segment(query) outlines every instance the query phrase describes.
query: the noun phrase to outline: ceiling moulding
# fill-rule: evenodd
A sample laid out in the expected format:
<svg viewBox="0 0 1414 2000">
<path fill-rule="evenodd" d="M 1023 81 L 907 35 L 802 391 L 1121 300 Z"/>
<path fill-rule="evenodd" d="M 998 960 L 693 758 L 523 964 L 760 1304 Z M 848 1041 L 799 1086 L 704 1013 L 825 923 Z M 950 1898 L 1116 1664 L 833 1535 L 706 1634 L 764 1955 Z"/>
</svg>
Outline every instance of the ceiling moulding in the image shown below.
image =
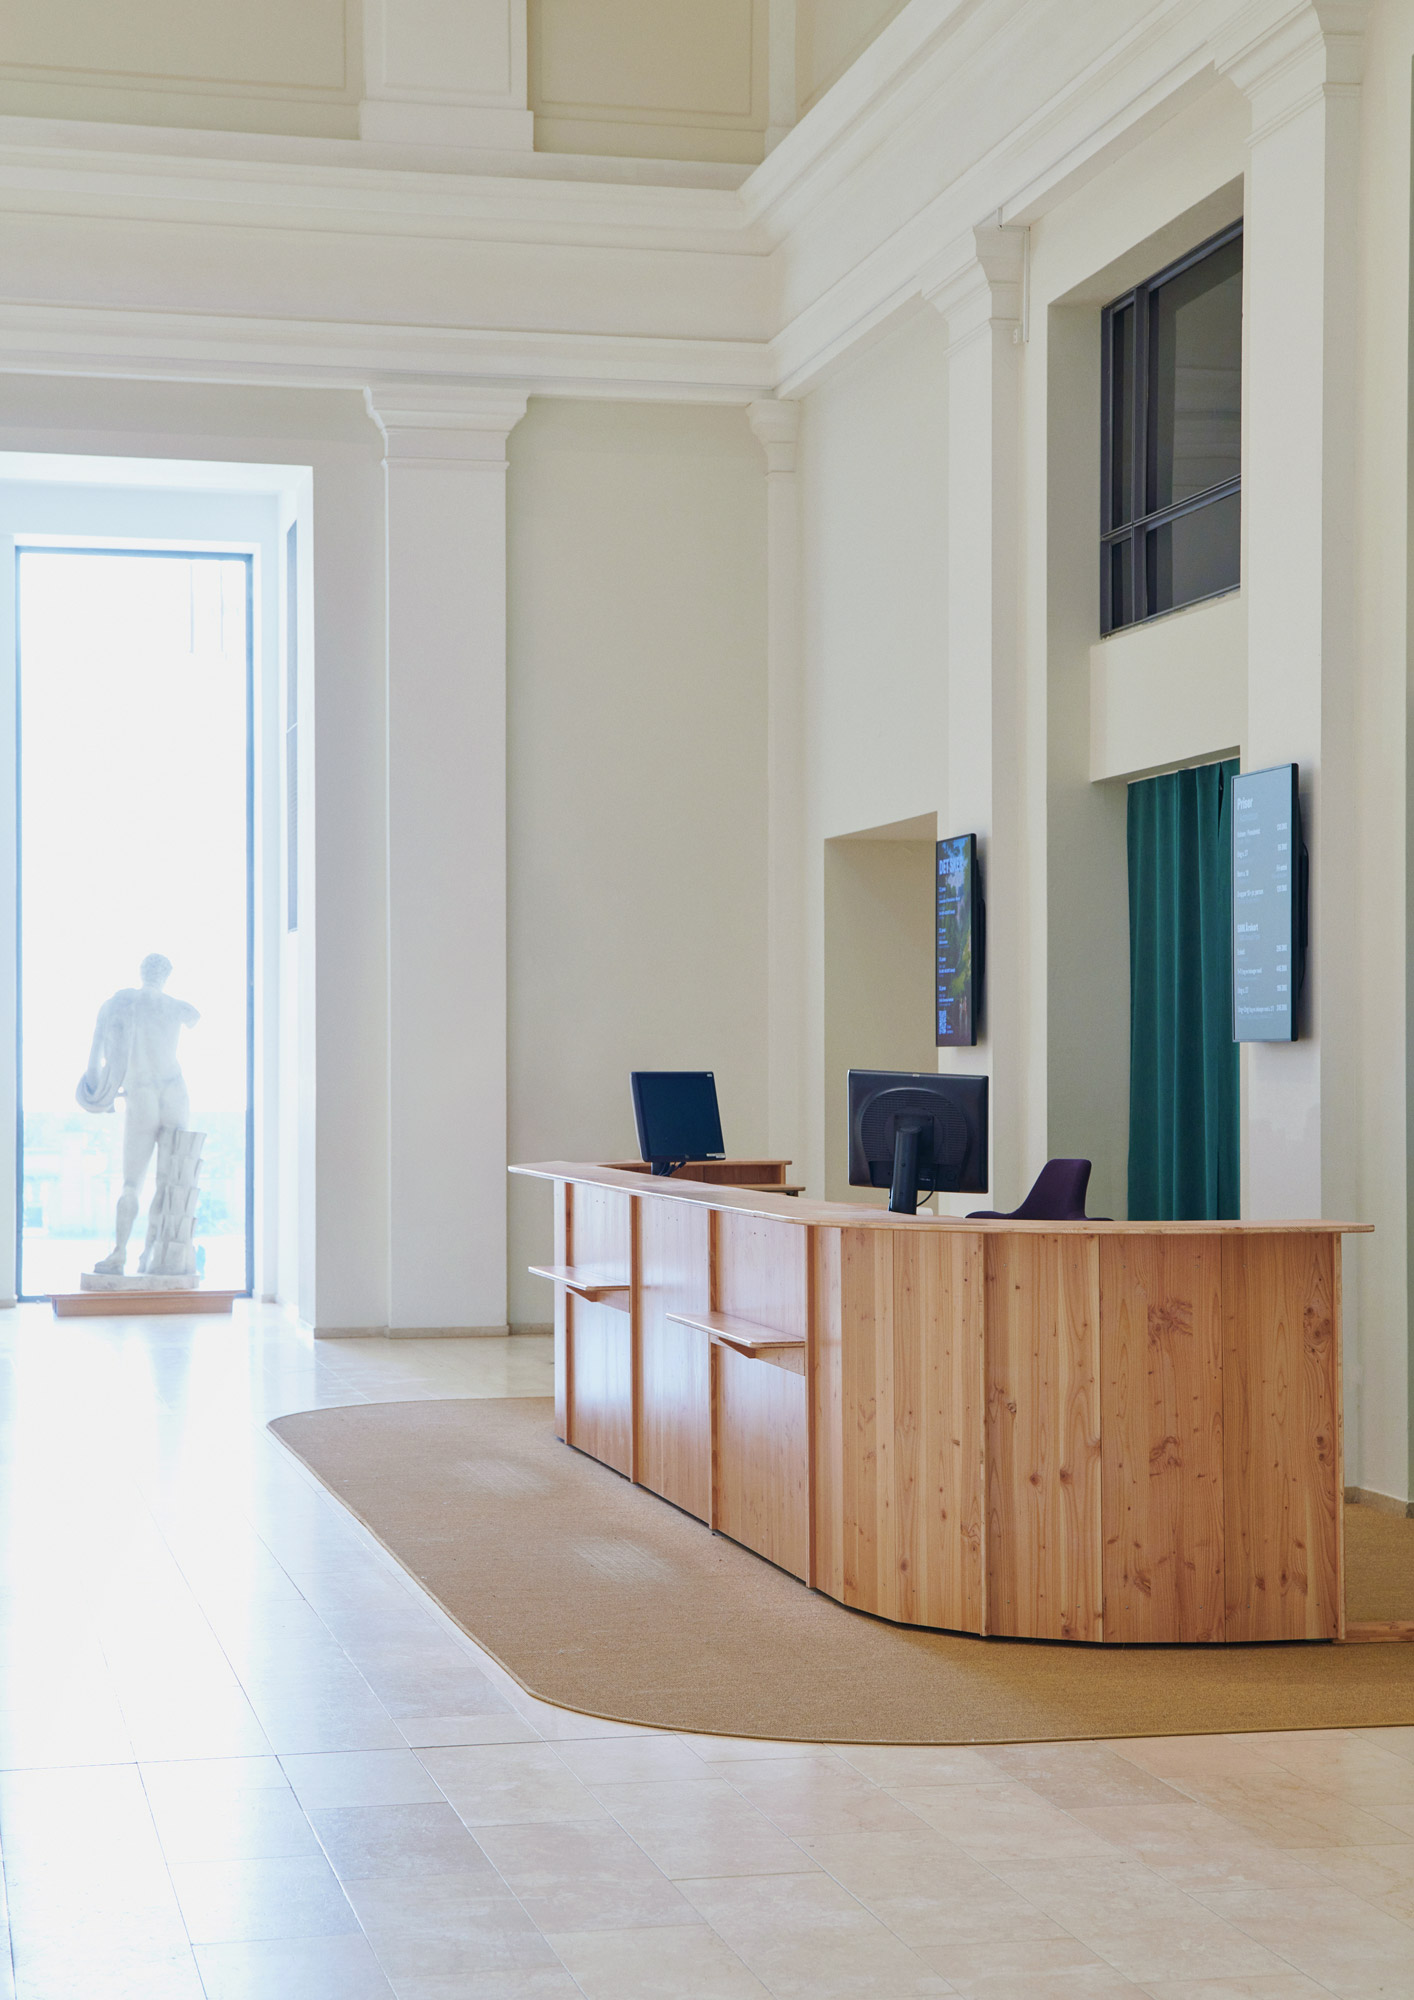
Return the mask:
<svg viewBox="0 0 1414 2000">
<path fill-rule="evenodd" d="M 914 310 L 948 250 L 987 218 L 1024 225 L 1205 91 L 1240 88 L 1251 69 L 1271 102 L 1281 77 L 1348 89 L 1364 4 L 1359 0 L 913 0 L 744 184 L 683 184 L 681 172 L 651 163 L 598 163 L 592 178 L 558 156 L 504 156 L 469 173 L 462 162 L 393 164 L 388 150 L 348 141 L 258 141 L 235 135 L 84 130 L 55 121 L 0 119 L 0 209 L 15 218 L 66 217 L 102 228 L 112 257 L 128 224 L 161 292 L 152 311 L 111 312 L 97 304 L 0 306 L 2 365 L 237 381 L 366 383 L 370 371 L 532 381 L 535 393 L 674 396 L 741 402 L 775 391 L 792 397 Z M 368 298 L 369 242 L 413 238 L 516 247 L 513 280 L 487 260 L 471 310 L 511 331 L 372 324 L 322 315 L 326 297 Z M 290 263 L 290 318 L 239 318 L 206 312 L 174 232 L 167 254 L 160 223 L 319 234 L 322 283 L 303 289 L 298 257 Z M 578 255 L 586 247 L 632 253 L 632 280 L 605 298 L 604 270 Z M 20 299 L 50 296 L 15 253 L 4 281 Z M 721 338 L 648 338 L 647 330 L 675 322 L 686 335 L 711 324 Z M 513 325 L 528 318 L 555 330 L 522 335 Z"/>
<path fill-rule="evenodd" d="M 308 159 L 253 158 L 206 151 L 174 155 L 167 147 L 140 151 L 131 141 L 156 136 L 144 131 L 110 151 L 58 142 L 54 137 L 16 139 L 11 127 L 39 122 L 0 119 L 0 210 L 70 213 L 120 218 L 192 220 L 237 226 L 330 232 L 355 236 L 436 237 L 455 240 L 566 243 L 579 247 L 658 248 L 751 256 L 768 248 L 764 235 L 745 226 L 739 197 L 732 188 L 667 186 L 511 174 L 458 174 L 366 164 L 354 142 L 326 142 L 353 158 L 337 164 Z M 303 152 L 327 143 L 309 141 Z"/>
<path fill-rule="evenodd" d="M 1136 23 L 1132 0 L 1100 0 L 1086 11 L 1092 34 L 1091 52 L 1075 51 L 1071 73 L 1058 75 L 1058 52 L 1074 46 L 1074 0 L 1036 0 L 1020 9 L 998 0 L 982 0 L 968 15 L 969 46 L 948 51 L 957 60 L 932 79 L 928 102 L 899 119 L 890 92 L 877 98 L 853 130 L 854 159 L 847 182 L 833 188 L 801 182 L 762 218 L 773 228 L 789 212 L 789 233 L 778 260 L 782 324 L 772 344 L 780 394 L 801 395 L 841 360 L 907 312 L 938 257 L 986 216 L 1025 224 L 1137 144 L 1176 112 L 1219 85 L 1208 40 L 1220 0 L 1171 0 L 1145 9 Z M 971 106 L 1000 67 L 1012 79 L 1008 122 L 981 120 Z M 761 180 L 787 148 L 786 141 L 743 190 L 750 211 Z M 852 71 L 835 90 L 857 81 Z M 813 111 L 798 130 L 807 136 Z"/>
<path fill-rule="evenodd" d="M 738 189 L 753 170 L 746 164 L 546 153 L 387 143 L 342 137 L 277 134 L 0 114 L 0 144 L 59 147 L 68 153 L 136 153 L 195 161 L 207 158 L 274 166 L 339 168 L 473 180 L 500 179 L 625 186 L 678 187 L 732 191 Z"/>
<path fill-rule="evenodd" d="M 423 394 L 444 394 L 467 382 L 511 387 L 523 393 L 633 400 L 679 400 L 742 405 L 770 394 L 765 343 L 660 339 L 557 333 L 510 333 L 438 328 L 369 326 L 344 322 L 249 320 L 205 315 L 0 304 L 0 370 L 10 373 L 89 375 L 294 387 L 318 386 L 363 388 L 376 380 L 386 396 L 401 382 Z"/>
</svg>

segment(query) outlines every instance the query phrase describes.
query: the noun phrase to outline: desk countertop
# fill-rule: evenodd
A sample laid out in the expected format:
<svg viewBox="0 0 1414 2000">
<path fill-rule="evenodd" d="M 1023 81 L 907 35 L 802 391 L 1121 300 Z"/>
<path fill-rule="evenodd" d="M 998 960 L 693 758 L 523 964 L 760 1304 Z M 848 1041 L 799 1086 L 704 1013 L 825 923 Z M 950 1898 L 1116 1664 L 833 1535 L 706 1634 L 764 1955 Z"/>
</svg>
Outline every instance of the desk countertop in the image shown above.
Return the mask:
<svg viewBox="0 0 1414 2000">
<path fill-rule="evenodd" d="M 897 1215 L 877 1207 L 736 1190 L 728 1186 L 656 1176 L 592 1164 L 554 1161 L 511 1166 L 510 1172 L 531 1177 L 614 1188 L 635 1195 L 696 1202 L 714 1208 L 776 1217 L 806 1226 L 858 1229 L 914 1228 L 945 1232 L 1070 1234 L 1103 1236 L 1317 1234 L 1371 1233 L 1374 1225 L 1351 1221 L 1312 1219 L 1157 1221 L 1024 1221 Z"/>
</svg>

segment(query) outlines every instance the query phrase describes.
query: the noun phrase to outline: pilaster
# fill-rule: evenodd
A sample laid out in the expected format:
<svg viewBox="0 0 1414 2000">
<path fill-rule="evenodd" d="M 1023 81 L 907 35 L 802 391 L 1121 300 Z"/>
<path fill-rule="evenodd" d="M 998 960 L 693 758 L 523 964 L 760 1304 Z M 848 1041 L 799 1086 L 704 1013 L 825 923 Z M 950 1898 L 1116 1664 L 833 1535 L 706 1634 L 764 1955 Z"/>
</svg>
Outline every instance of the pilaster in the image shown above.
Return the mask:
<svg viewBox="0 0 1414 2000">
<path fill-rule="evenodd" d="M 1311 858 L 1311 940 L 1301 1039 L 1293 1045 L 1249 1045 L 1245 1060 L 1244 1213 L 1258 1219 L 1345 1213 L 1355 1201 L 1353 1105 L 1354 735 L 1355 286 L 1363 0 L 1257 0 L 1232 21 L 1213 45 L 1217 65 L 1250 99 L 1252 123 L 1245 209 L 1243 575 L 1249 630 L 1247 767 L 1299 761 L 1306 838 Z"/>
<path fill-rule="evenodd" d="M 767 883 L 768 1149 L 801 1162 L 805 1144 L 803 1082 L 805 1019 L 804 713 L 801 652 L 799 506 L 796 475 L 799 405 L 765 398 L 748 404 L 747 415 L 766 456 L 767 508 L 767 746 L 768 772 Z"/>
<path fill-rule="evenodd" d="M 506 485 L 508 436 L 528 406 L 525 394 L 503 389 L 376 385 L 366 392 L 368 409 L 384 434 L 387 507 L 387 589 L 389 1330 L 506 1331 Z"/>
<path fill-rule="evenodd" d="M 1365 904 L 1365 938 L 1357 919 L 1371 874 L 1362 857 L 1402 851 L 1407 837 L 1407 783 L 1372 791 L 1359 780 L 1358 730 L 1370 727 L 1371 674 L 1360 648 L 1357 316 L 1364 0 L 1262 0 L 1243 9 L 1212 44 L 1217 65 L 1247 96 L 1251 108 L 1244 261 L 1243 585 L 1249 627 L 1246 768 L 1299 761 L 1305 838 L 1310 854 L 1310 944 L 1299 1041 L 1244 1048 L 1244 1215 L 1254 1219 L 1354 1215 L 1376 1219 L 1376 1238 L 1345 1257 L 1346 1480 L 1396 1492 L 1409 1466 L 1407 1142 L 1397 1166 L 1378 1138 L 1392 1094 L 1405 1100 L 1404 1044 L 1383 1038 L 1408 1005 L 1403 982 L 1368 942 L 1409 920 L 1397 896 Z"/>
<path fill-rule="evenodd" d="M 948 329 L 947 778 L 939 835 L 977 833 L 987 907 L 985 1000 L 981 1040 L 976 1050 L 940 1050 L 939 1068 L 989 1072 L 992 1079 L 992 1191 L 1008 1207 L 1022 1196 L 1036 1165 L 1025 1156 L 1025 996 L 1034 989 L 1023 963 L 1026 853 L 1022 822 L 1024 726 L 1019 638 L 1021 480 L 1019 426 L 1020 362 L 1024 329 L 1027 232 L 989 222 L 972 230 L 939 258 L 924 284 L 924 296 L 943 315 Z M 942 1199 L 939 1205 L 962 1213 L 976 1198 Z"/>
</svg>

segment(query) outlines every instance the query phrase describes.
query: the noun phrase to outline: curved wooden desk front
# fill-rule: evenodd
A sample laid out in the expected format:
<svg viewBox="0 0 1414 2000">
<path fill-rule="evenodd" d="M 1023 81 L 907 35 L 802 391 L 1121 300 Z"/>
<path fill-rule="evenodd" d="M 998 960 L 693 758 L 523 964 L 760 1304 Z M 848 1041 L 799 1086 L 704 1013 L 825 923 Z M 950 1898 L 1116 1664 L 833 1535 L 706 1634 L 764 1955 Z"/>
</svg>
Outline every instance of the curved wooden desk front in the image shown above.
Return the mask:
<svg viewBox="0 0 1414 2000">
<path fill-rule="evenodd" d="M 1028 1224 L 896 1218 L 881 1209 L 809 1202 L 566 1162 L 511 1169 L 555 1182 L 555 1264 L 536 1268 L 555 1283 L 556 1429 L 562 1438 L 845 1604 L 900 1623 L 995 1635 L 1106 1643 L 1335 1639 L 1343 1625 L 1340 1266 L 1343 1223 Z"/>
</svg>

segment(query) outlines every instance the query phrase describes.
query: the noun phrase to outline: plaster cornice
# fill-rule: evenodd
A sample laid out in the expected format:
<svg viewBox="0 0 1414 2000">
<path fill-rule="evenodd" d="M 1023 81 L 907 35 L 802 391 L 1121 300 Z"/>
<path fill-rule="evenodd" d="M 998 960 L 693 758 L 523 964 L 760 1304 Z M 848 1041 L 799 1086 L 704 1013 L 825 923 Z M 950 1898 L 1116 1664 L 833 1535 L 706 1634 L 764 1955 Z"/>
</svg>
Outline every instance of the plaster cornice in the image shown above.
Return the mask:
<svg viewBox="0 0 1414 2000">
<path fill-rule="evenodd" d="M 66 143 L 56 123 L 0 118 L 0 210 L 173 220 L 366 236 L 433 236 L 479 240 L 729 251 L 749 255 L 767 246 L 746 227 L 735 187 L 513 172 L 507 161 L 496 171 L 441 171 L 365 162 L 356 142 L 311 142 L 254 153 L 229 145 L 229 134 L 180 134 L 192 144 L 180 149 L 157 143 L 171 134 L 105 132 L 106 143 Z"/>
<path fill-rule="evenodd" d="M 7 371 L 295 387 L 364 388 L 372 382 L 448 387 L 461 383 L 510 383 L 527 393 L 610 399 L 744 404 L 770 393 L 770 358 L 765 343 L 668 339 L 558 332 L 512 332 L 330 321 L 261 319 L 199 314 L 161 314 L 100 308 L 21 304 L 0 306 L 0 367 Z"/>
<path fill-rule="evenodd" d="M 23 226 L 0 276 L 0 367 L 362 387 L 375 376 L 513 382 L 531 392 L 740 401 L 802 394 L 832 365 L 947 288 L 953 246 L 970 242 L 984 219 L 1025 226 L 1200 94 L 1234 84 L 1250 92 L 1258 126 L 1300 90 L 1356 87 L 1365 0 L 939 0 L 911 0 L 856 63 L 755 171 L 519 156 L 407 155 L 354 142 L 70 127 L 51 121 L 0 118 L 0 214 L 14 222 L 66 218 L 64 297 L 28 270 Z M 223 293 L 204 270 L 187 277 L 193 228 L 223 225 L 247 262 Z M 423 237 L 461 245 L 444 289 L 428 289 L 433 266 L 400 263 L 399 242 Z M 90 243 L 121 276 L 122 310 L 107 305 L 101 276 L 83 296 L 83 252 Z M 376 317 L 384 294 L 422 323 L 402 326 Z M 263 231 L 283 261 L 251 255 Z M 416 269 L 421 293 L 399 292 L 400 272 Z"/>
</svg>

